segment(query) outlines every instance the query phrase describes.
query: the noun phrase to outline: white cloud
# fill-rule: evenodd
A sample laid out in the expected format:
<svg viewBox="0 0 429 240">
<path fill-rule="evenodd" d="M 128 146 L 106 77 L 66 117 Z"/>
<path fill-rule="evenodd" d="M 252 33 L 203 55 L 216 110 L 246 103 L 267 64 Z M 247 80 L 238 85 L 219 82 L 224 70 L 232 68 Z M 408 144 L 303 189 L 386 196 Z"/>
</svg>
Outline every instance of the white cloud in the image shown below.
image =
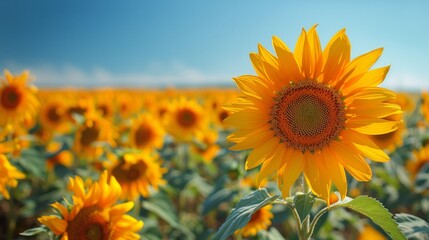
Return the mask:
<svg viewBox="0 0 429 240">
<path fill-rule="evenodd" d="M 399 91 L 417 91 L 419 92 L 423 90 L 429 90 L 429 80 L 424 77 L 417 74 L 405 72 L 393 72 L 392 74 L 388 74 L 387 78 L 385 80 L 382 84 L 382 86 L 388 88 L 393 89 Z"/>
<path fill-rule="evenodd" d="M 11 70 L 17 73 L 25 69 L 29 70 L 31 74 L 35 78 L 34 85 L 42 87 L 151 87 L 182 86 L 192 87 L 205 86 L 215 86 L 233 84 L 230 76 L 215 75 L 207 74 L 182 64 L 174 63 L 173 64 L 165 65 L 162 69 L 160 64 L 155 64 L 144 70 L 146 72 L 136 73 L 118 74 L 99 67 L 86 71 L 75 66 L 71 65 L 64 65 L 59 67 L 51 65 L 38 66 L 34 67 L 19 68 L 16 66 L 10 66 Z"/>
</svg>

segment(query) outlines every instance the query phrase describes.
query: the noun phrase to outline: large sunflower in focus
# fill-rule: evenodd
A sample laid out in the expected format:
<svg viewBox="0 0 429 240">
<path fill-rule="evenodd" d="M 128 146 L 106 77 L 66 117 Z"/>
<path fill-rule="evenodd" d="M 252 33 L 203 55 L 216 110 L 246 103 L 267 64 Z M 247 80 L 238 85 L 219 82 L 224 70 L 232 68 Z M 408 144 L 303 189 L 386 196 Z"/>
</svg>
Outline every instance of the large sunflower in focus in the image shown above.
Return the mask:
<svg viewBox="0 0 429 240">
<path fill-rule="evenodd" d="M 0 86 L 0 125 L 4 125 L 8 123 L 14 123 L 12 124 L 20 123 L 32 118 L 36 115 L 39 105 L 39 103 L 36 97 L 36 88 L 27 85 L 29 74 L 26 70 L 21 75 L 17 76 L 13 76 L 9 71 L 5 70 L 5 80 L 2 81 L 2 86 Z"/>
<path fill-rule="evenodd" d="M 233 113 L 225 121 L 238 129 L 227 138 L 237 144 L 230 149 L 236 150 L 253 149 L 246 161 L 246 169 L 252 169 L 262 164 L 258 178 L 258 183 L 270 175 L 276 175 L 279 187 L 282 191 L 283 197 L 287 196 L 290 188 L 302 172 L 313 192 L 326 200 L 329 199 L 331 186 L 334 183 L 344 199 L 347 192 L 347 184 L 345 170 L 359 181 L 369 181 L 373 174 L 364 157 L 381 162 L 389 161 L 389 157 L 367 136 L 389 133 L 397 129 L 400 122 L 384 119 L 388 116 L 398 112 L 401 108 L 394 101 L 396 93 L 378 86 L 384 79 L 390 67 L 369 70 L 382 53 L 382 49 L 377 49 L 350 60 L 351 47 L 344 29 L 335 34 L 323 51 L 316 30 L 313 26 L 308 32 L 303 29 L 293 52 L 277 37 L 273 37 L 273 45 L 277 55 L 273 55 L 262 46 L 258 45 L 258 53 L 251 53 L 250 57 L 257 75 L 244 75 L 234 79 L 244 95 L 226 107 Z"/>
</svg>

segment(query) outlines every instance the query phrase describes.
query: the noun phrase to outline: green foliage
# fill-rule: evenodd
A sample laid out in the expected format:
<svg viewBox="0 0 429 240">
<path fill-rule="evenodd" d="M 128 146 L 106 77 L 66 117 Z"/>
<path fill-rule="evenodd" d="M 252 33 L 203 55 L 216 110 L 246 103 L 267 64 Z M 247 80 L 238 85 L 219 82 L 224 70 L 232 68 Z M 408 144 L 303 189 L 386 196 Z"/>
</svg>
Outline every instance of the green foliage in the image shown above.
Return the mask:
<svg viewBox="0 0 429 240">
<path fill-rule="evenodd" d="M 278 197 L 278 195 L 270 196 L 266 190 L 267 189 L 259 189 L 249 194 L 244 197 L 237 203 L 236 208 L 232 209 L 231 213 L 226 220 L 222 225 L 212 240 L 221 239 L 225 239 L 229 236 L 233 234 L 237 230 L 243 228 L 250 220 L 252 215 L 258 210 L 267 205 L 275 201 Z"/>
<path fill-rule="evenodd" d="M 395 218 L 399 225 L 399 227 L 408 239 L 414 239 L 425 240 L 429 239 L 429 223 L 422 219 L 413 215 L 409 214 L 401 213 L 402 214 L 397 214 L 396 213 Z"/>
<path fill-rule="evenodd" d="M 177 214 L 174 208 L 174 204 L 169 197 L 161 192 L 159 192 L 150 198 L 146 200 L 142 203 L 143 208 L 154 214 L 155 214 L 166 222 L 172 227 L 180 231 L 185 234 L 187 239 L 195 239 L 194 235 L 187 227 L 180 224 Z"/>
<path fill-rule="evenodd" d="M 48 232 L 46 228 L 42 226 L 43 227 L 37 227 L 28 229 L 25 231 L 21 233 L 20 234 L 20 235 L 29 237 L 37 235 L 42 233 L 46 233 Z"/>
<path fill-rule="evenodd" d="M 391 238 L 397 240 L 402 239 L 406 239 L 404 235 L 399 228 L 398 225 L 392 217 L 392 214 L 388 212 L 388 211 L 380 202 L 373 198 L 366 196 L 360 196 L 350 201 L 349 199 L 343 202 L 336 204 L 332 208 L 342 207 L 346 207 L 364 215 L 371 219 L 374 223 L 381 227 Z"/>
<path fill-rule="evenodd" d="M 305 194 L 297 194 L 294 198 L 294 204 L 297 211 L 302 222 L 305 218 L 306 218 L 311 211 L 312 208 L 315 202 L 315 196 L 310 192 L 309 192 Z"/>
</svg>

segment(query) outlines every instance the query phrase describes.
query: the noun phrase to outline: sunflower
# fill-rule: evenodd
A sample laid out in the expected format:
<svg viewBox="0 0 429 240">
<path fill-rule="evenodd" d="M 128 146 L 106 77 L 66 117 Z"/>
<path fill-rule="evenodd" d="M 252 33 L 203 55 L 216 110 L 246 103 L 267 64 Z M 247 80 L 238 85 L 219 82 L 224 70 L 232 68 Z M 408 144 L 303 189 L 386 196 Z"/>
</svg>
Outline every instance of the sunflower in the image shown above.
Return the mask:
<svg viewBox="0 0 429 240">
<path fill-rule="evenodd" d="M 218 152 L 219 152 L 220 148 L 217 143 L 218 135 L 217 131 L 209 129 L 207 129 L 196 134 L 196 136 L 197 142 L 191 146 L 191 150 L 201 156 L 205 162 L 211 162 Z"/>
<path fill-rule="evenodd" d="M 369 181 L 372 176 L 371 169 L 363 157 L 384 163 L 390 159 L 368 136 L 388 133 L 397 130 L 399 123 L 384 118 L 400 110 L 400 105 L 388 101 L 394 101 L 396 93 L 378 86 L 384 79 L 390 67 L 385 67 L 369 70 L 381 54 L 382 49 L 377 49 L 350 60 L 351 47 L 344 29 L 335 34 L 322 52 L 315 25 L 307 32 L 303 29 L 293 53 L 278 37 L 273 37 L 273 43 L 277 56 L 273 55 L 262 46 L 258 46 L 258 53 L 251 53 L 250 57 L 257 75 L 245 75 L 233 79 L 244 94 L 226 107 L 233 113 L 224 121 L 238 129 L 227 138 L 237 144 L 230 149 L 235 150 L 253 149 L 247 158 L 245 169 L 252 169 L 262 164 L 258 178 L 258 182 L 270 175 L 275 174 L 284 198 L 293 184 L 302 173 L 313 192 L 328 201 L 333 183 L 344 198 L 347 192 L 347 184 L 345 170 L 359 181 Z"/>
<path fill-rule="evenodd" d="M 9 71 L 5 70 L 5 80 L 2 81 L 2 85 L 0 88 L 0 116 L 2 116 L 0 119 L 0 125 L 3 126 L 8 123 L 21 123 L 30 118 L 33 118 L 37 114 L 39 103 L 36 97 L 36 88 L 32 86 L 28 86 L 27 83 L 29 76 L 29 71 L 24 71 L 20 76 L 13 76 Z"/>
<path fill-rule="evenodd" d="M 235 232 L 235 234 L 240 234 L 244 237 L 248 237 L 255 236 L 259 231 L 263 230 L 267 230 L 268 228 L 271 224 L 271 219 L 273 218 L 273 214 L 271 212 L 272 205 L 267 205 L 256 211 L 251 217 L 251 218 L 245 227 Z"/>
<path fill-rule="evenodd" d="M 68 150 L 62 149 L 62 147 L 61 143 L 55 142 L 51 142 L 46 145 L 46 152 L 49 156 L 46 162 L 46 166 L 48 170 L 52 170 L 53 169 L 55 165 L 61 165 L 66 167 L 70 167 L 73 165 L 74 157 L 72 152 Z"/>
<path fill-rule="evenodd" d="M 166 121 L 166 129 L 176 140 L 181 141 L 189 141 L 193 139 L 197 133 L 203 129 L 206 124 L 203 110 L 201 106 L 196 100 L 188 100 L 183 97 L 176 101 L 177 102 L 172 103 L 171 110 Z"/>
<path fill-rule="evenodd" d="M 425 146 L 418 150 L 413 151 L 413 153 L 414 159 L 407 161 L 406 167 L 410 174 L 410 177 L 412 181 L 416 181 L 415 180 L 418 174 L 423 168 L 426 164 L 429 164 L 429 145 L 425 145 Z"/>
<path fill-rule="evenodd" d="M 17 179 L 24 179 L 25 175 L 12 165 L 11 165 L 9 161 L 5 155 L 0 153 L 0 193 L 4 198 L 9 199 L 10 197 L 7 187 L 12 187 L 12 188 L 16 187 L 18 183 Z"/>
<path fill-rule="evenodd" d="M 52 98 L 42 103 L 39 116 L 40 122 L 42 129 L 50 135 L 54 133 L 67 133 L 70 129 L 70 125 L 66 117 L 67 105 L 63 102 L 65 101 L 58 98 Z"/>
<path fill-rule="evenodd" d="M 61 240 L 75 239 L 88 240 L 97 239 L 110 240 L 141 239 L 137 233 L 143 226 L 143 222 L 135 219 L 125 213 L 132 209 L 134 205 L 133 202 L 127 202 L 116 205 L 121 193 L 121 187 L 114 177 L 109 178 L 106 171 L 101 174 L 98 181 L 86 187 L 82 179 L 78 176 L 71 178 L 68 187 L 74 194 L 72 197 L 73 205 L 65 206 L 57 202 L 51 205 L 61 216 L 52 215 L 39 217 L 38 221 L 48 227 L 56 236 L 61 236 Z"/>
<path fill-rule="evenodd" d="M 403 145 L 403 136 L 406 131 L 405 123 L 404 122 L 400 122 L 397 129 L 394 131 L 387 133 L 378 135 L 374 135 L 370 136 L 370 139 L 378 146 L 382 149 L 383 149 L 389 152 L 392 152 L 397 148 Z M 396 121 L 400 121 L 402 118 L 402 114 L 395 114 L 382 119 L 384 119 Z"/>
<path fill-rule="evenodd" d="M 91 159 L 99 157 L 103 152 L 103 148 L 106 147 L 106 144 L 110 146 L 116 146 L 115 137 L 116 139 L 116 133 L 111 123 L 107 120 L 98 115 L 98 113 L 90 110 L 85 114 L 85 119 L 81 125 L 77 129 L 73 148 L 78 155 L 82 157 Z"/>
<path fill-rule="evenodd" d="M 375 229 L 370 225 L 366 223 L 359 233 L 358 238 L 356 239 L 361 240 L 369 240 L 367 239 L 374 240 L 386 240 L 387 238 L 381 233 Z"/>
<path fill-rule="evenodd" d="M 111 162 L 107 163 L 107 167 L 112 176 L 114 176 L 122 187 L 122 193 L 121 198 L 129 200 L 134 200 L 141 195 L 147 198 L 150 194 L 150 189 L 158 190 L 159 185 L 165 184 L 165 180 L 162 177 L 164 173 L 168 170 L 160 166 L 161 162 L 157 160 L 157 156 L 146 152 L 141 153 L 126 153 L 117 160 L 111 158 Z"/>
<path fill-rule="evenodd" d="M 137 118 L 133 120 L 130 131 L 129 136 L 129 140 L 131 147 L 137 148 L 143 150 L 147 150 L 151 151 L 156 148 L 156 149 L 160 149 L 163 145 L 164 135 L 165 134 L 160 122 L 152 116 L 148 114 L 140 114 Z"/>
</svg>

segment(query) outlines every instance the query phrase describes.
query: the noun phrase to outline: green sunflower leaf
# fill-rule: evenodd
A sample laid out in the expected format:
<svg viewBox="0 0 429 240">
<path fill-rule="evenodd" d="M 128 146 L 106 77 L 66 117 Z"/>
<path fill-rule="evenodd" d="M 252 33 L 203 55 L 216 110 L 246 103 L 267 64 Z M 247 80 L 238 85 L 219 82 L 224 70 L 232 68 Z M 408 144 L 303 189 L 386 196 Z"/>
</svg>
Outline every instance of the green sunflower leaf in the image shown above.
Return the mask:
<svg viewBox="0 0 429 240">
<path fill-rule="evenodd" d="M 400 230 L 401 229 L 408 239 L 429 239 L 429 223 L 424 220 L 420 218 L 410 214 L 401 213 L 395 215 L 395 218 L 399 225 Z"/>
<path fill-rule="evenodd" d="M 294 203 L 298 213 L 301 220 L 302 221 L 307 217 L 311 210 L 314 204 L 315 200 L 315 196 L 310 192 L 309 192 L 305 194 L 297 194 L 294 198 Z"/>
<path fill-rule="evenodd" d="M 217 240 L 218 239 L 222 240 L 233 234 L 237 230 L 243 228 L 250 221 L 251 217 L 256 211 L 269 204 L 275 201 L 279 197 L 278 195 L 270 196 L 266 189 L 259 189 L 245 196 L 237 203 L 236 208 L 232 209 L 232 211 L 213 238 L 213 240 Z"/>
<path fill-rule="evenodd" d="M 406 240 L 406 238 L 399 228 L 397 222 L 392 218 L 392 214 L 377 200 L 373 198 L 366 196 L 360 196 L 350 201 L 350 200 L 340 202 L 331 206 L 331 208 L 344 207 L 351 209 L 366 216 L 372 220 L 376 224 L 380 227 L 393 239 L 398 240 L 402 239 Z"/>
<path fill-rule="evenodd" d="M 48 232 L 46 228 L 42 226 L 41 227 L 37 227 L 25 230 L 25 231 L 19 234 L 22 236 L 33 236 L 37 235 L 41 233 L 46 233 Z"/>
</svg>

